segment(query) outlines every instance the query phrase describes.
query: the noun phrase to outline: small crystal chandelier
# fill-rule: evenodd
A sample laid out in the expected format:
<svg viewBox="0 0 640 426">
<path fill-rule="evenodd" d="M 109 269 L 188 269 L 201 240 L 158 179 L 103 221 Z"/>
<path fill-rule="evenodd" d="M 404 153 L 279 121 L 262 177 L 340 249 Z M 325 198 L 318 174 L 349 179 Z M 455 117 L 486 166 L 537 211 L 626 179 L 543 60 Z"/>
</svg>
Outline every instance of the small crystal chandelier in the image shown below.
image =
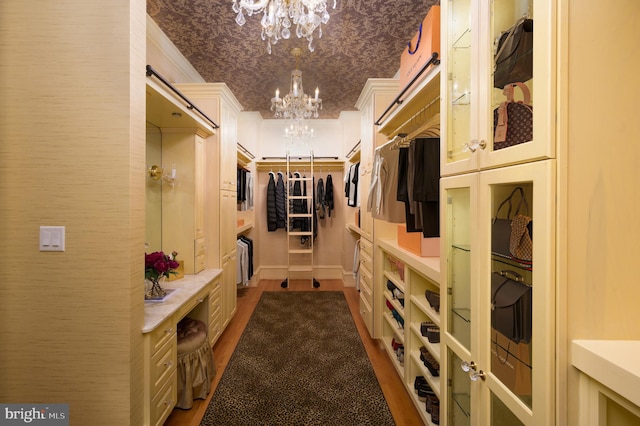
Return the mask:
<svg viewBox="0 0 640 426">
<path fill-rule="evenodd" d="M 295 141 L 301 141 L 311 139 L 314 137 L 314 129 L 303 123 L 303 121 L 298 120 L 294 120 L 290 125 L 285 128 L 285 136 L 288 140 Z"/>
<path fill-rule="evenodd" d="M 320 89 L 316 88 L 314 97 L 304 93 L 302 82 L 302 73 L 299 69 L 299 58 L 302 54 L 302 50 L 298 48 L 294 48 L 291 52 L 296 59 L 296 69 L 291 72 L 291 79 L 290 92 L 282 97 L 279 94 L 279 89 L 276 90 L 275 97 L 271 99 L 271 111 L 274 111 L 275 118 L 280 118 L 300 120 L 311 118 L 318 118 L 318 109 L 322 109 L 322 100 L 318 97 Z"/>
<path fill-rule="evenodd" d="M 249 16 L 262 12 L 263 16 L 261 20 L 262 29 L 261 40 L 267 40 L 267 51 L 271 55 L 271 45 L 277 43 L 281 38 L 289 40 L 291 33 L 290 26 L 296 25 L 296 34 L 298 38 L 307 38 L 309 51 L 314 51 L 313 40 L 313 33 L 318 27 L 318 38 L 322 38 L 322 24 L 326 25 L 330 18 L 327 8 L 327 0 L 233 0 L 233 11 L 237 13 L 236 23 L 242 27 L 246 22 L 243 11 Z M 336 0 L 333 0 L 333 9 L 336 9 Z"/>
</svg>

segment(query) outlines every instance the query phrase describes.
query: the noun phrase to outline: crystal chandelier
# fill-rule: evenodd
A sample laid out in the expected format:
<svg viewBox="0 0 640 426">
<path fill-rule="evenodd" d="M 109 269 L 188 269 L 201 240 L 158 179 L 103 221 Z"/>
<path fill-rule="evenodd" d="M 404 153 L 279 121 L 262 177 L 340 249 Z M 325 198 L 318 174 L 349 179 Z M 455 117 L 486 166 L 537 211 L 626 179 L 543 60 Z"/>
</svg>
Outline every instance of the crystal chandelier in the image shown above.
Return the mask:
<svg viewBox="0 0 640 426">
<path fill-rule="evenodd" d="M 271 99 L 271 111 L 274 111 L 275 118 L 280 118 L 300 120 L 310 118 L 318 118 L 318 109 L 322 109 L 322 100 L 318 97 L 320 89 L 316 88 L 314 97 L 304 93 L 302 82 L 302 73 L 299 69 L 299 58 L 302 54 L 302 50 L 298 48 L 294 48 L 291 53 L 296 59 L 296 69 L 291 72 L 291 77 L 290 92 L 282 97 L 280 95 L 279 89 L 276 90 L 275 97 Z"/>
<path fill-rule="evenodd" d="M 303 121 L 295 120 L 289 125 L 285 129 L 285 137 L 289 140 L 294 141 L 298 141 L 310 139 L 314 137 L 314 129 L 303 123 Z"/>
<path fill-rule="evenodd" d="M 246 22 L 244 11 L 249 16 L 263 12 L 263 16 L 261 20 L 262 32 L 262 40 L 267 40 L 267 50 L 271 55 L 271 45 L 276 43 L 281 39 L 289 39 L 291 34 L 290 26 L 295 25 L 296 37 L 301 38 L 307 38 L 309 51 L 314 51 L 313 40 L 313 33 L 318 27 L 318 38 L 322 38 L 322 24 L 326 25 L 330 18 L 327 8 L 327 0 L 233 0 L 233 11 L 237 13 L 236 23 L 242 27 Z M 333 0 L 333 9 L 336 9 L 336 0 Z"/>
</svg>

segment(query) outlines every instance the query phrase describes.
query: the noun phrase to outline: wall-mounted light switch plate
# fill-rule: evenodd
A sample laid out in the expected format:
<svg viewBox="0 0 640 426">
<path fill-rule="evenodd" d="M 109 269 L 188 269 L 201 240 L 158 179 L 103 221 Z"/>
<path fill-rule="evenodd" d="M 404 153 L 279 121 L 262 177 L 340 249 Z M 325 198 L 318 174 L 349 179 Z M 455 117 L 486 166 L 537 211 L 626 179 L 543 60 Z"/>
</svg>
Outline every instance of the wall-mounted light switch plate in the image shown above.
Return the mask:
<svg viewBox="0 0 640 426">
<path fill-rule="evenodd" d="M 65 251 L 65 226 L 40 226 L 40 243 L 39 245 L 40 251 Z"/>
</svg>

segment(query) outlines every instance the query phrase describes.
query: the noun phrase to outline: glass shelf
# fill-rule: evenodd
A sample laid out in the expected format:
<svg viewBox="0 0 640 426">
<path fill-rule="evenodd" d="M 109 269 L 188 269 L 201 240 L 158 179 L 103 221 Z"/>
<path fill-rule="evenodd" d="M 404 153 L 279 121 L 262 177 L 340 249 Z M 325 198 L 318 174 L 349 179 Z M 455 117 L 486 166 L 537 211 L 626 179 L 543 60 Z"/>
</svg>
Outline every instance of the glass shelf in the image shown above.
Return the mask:
<svg viewBox="0 0 640 426">
<path fill-rule="evenodd" d="M 470 316 L 471 318 L 471 310 L 467 308 L 452 308 L 452 313 L 467 323 L 471 322 Z"/>
<path fill-rule="evenodd" d="M 471 250 L 471 246 L 468 244 L 452 244 L 452 248 L 460 250 L 467 252 L 470 252 Z"/>
<path fill-rule="evenodd" d="M 457 407 L 467 418 L 470 417 L 471 413 L 470 407 L 471 403 L 470 396 L 469 394 L 456 394 L 452 394 L 452 399 Z"/>
</svg>

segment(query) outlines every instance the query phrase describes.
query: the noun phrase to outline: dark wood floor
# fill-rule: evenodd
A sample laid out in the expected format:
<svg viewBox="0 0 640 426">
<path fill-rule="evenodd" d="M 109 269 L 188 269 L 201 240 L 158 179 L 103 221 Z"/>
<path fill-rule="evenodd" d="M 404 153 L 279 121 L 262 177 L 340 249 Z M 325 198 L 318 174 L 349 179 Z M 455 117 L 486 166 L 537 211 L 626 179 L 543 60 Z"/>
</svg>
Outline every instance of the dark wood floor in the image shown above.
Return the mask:
<svg viewBox="0 0 640 426">
<path fill-rule="evenodd" d="M 387 354 L 379 342 L 370 338 L 359 312 L 359 295 L 356 289 L 352 287 L 344 287 L 341 280 L 322 280 L 319 289 L 312 289 L 309 281 L 299 282 L 292 281 L 287 289 L 282 289 L 279 280 L 261 280 L 257 287 L 247 287 L 240 290 L 238 294 L 237 311 L 230 323 L 213 348 L 216 370 L 216 374 L 213 383 L 213 388 L 206 400 L 196 400 L 193 407 L 189 410 L 174 409 L 164 426 L 198 426 L 204 414 L 210 400 L 243 331 L 263 291 L 343 291 L 355 322 L 388 404 L 397 425 L 422 425 L 423 421 L 412 402 L 395 369 Z"/>
</svg>

